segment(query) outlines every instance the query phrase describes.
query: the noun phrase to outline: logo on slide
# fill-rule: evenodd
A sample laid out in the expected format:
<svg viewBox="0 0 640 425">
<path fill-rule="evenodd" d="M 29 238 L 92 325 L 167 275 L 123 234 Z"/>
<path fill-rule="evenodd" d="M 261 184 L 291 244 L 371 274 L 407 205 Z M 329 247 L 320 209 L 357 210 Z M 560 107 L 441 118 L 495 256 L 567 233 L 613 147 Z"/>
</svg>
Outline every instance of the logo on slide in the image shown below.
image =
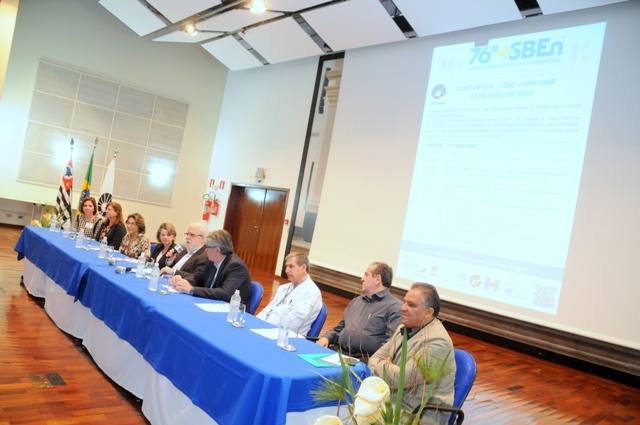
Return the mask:
<svg viewBox="0 0 640 425">
<path fill-rule="evenodd" d="M 443 97 L 447 92 L 445 86 L 441 84 L 437 84 L 431 91 L 431 94 L 434 99 L 439 99 Z"/>
<path fill-rule="evenodd" d="M 479 275 L 475 274 L 469 277 L 468 282 L 470 286 L 476 288 L 476 287 L 480 287 L 483 284 L 482 279 Z"/>
</svg>

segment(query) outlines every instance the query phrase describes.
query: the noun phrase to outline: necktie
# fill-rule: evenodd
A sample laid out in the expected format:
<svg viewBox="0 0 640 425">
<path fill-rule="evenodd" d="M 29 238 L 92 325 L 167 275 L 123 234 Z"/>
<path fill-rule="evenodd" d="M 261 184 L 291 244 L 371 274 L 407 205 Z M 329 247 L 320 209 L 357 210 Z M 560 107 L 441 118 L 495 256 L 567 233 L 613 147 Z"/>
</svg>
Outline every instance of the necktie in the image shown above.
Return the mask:
<svg viewBox="0 0 640 425">
<path fill-rule="evenodd" d="M 214 264 L 214 266 L 216 269 L 213 280 L 211 281 L 210 288 L 213 288 L 216 280 L 219 269 Z"/>
</svg>

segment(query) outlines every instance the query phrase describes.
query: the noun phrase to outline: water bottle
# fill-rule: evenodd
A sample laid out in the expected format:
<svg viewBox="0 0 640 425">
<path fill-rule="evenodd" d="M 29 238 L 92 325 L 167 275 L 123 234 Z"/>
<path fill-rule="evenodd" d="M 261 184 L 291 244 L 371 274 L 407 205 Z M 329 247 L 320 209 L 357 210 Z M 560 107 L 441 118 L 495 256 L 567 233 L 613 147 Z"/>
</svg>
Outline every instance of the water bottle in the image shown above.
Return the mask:
<svg viewBox="0 0 640 425">
<path fill-rule="evenodd" d="M 70 229 L 70 221 L 72 220 L 67 220 L 69 221 L 65 221 L 62 227 L 63 231 L 63 237 L 67 238 L 69 237 Z"/>
<path fill-rule="evenodd" d="M 159 263 L 156 262 L 152 269 L 150 279 L 149 278 L 148 290 L 153 291 L 155 291 L 154 292 L 158 290 L 158 283 L 160 272 Z"/>
<path fill-rule="evenodd" d="M 104 237 L 100 243 L 98 258 L 103 259 L 106 257 L 106 253 L 108 245 L 106 236 Z"/>
<path fill-rule="evenodd" d="M 58 223 L 57 220 L 57 216 L 55 215 L 53 215 L 50 222 L 50 231 L 52 232 L 56 232 L 57 230 Z"/>
<path fill-rule="evenodd" d="M 136 274 L 135 272 L 136 277 L 141 278 L 144 276 L 144 271 L 146 260 L 144 253 L 141 253 L 140 256 L 137 261 Z"/>
<path fill-rule="evenodd" d="M 230 303 L 229 311 L 227 319 L 228 322 L 232 323 L 235 321 L 237 313 L 241 299 L 240 295 L 239 290 L 235 290 L 235 292 L 231 298 Z"/>
<path fill-rule="evenodd" d="M 77 248 L 81 248 L 83 247 L 84 235 L 83 233 L 78 233 L 75 243 L 75 247 Z"/>
<path fill-rule="evenodd" d="M 279 325 L 279 330 L 278 334 L 277 345 L 281 347 L 286 347 L 288 344 L 288 338 L 289 316 L 289 310 L 287 310 L 281 318 Z"/>
</svg>

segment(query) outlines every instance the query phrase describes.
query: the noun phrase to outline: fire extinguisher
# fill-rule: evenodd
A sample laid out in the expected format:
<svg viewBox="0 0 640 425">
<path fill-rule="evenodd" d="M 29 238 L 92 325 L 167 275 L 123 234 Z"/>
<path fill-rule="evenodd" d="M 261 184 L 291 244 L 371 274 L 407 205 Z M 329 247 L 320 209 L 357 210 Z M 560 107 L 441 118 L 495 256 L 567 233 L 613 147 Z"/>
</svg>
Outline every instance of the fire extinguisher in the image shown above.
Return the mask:
<svg viewBox="0 0 640 425">
<path fill-rule="evenodd" d="M 203 207 L 202 220 L 204 221 L 208 221 L 210 217 L 210 212 L 213 201 L 209 198 L 205 198 L 204 204 Z"/>
<path fill-rule="evenodd" d="M 217 216 L 219 211 L 220 204 L 217 197 L 214 192 L 213 192 L 203 195 L 204 202 L 203 207 L 202 221 L 209 221 L 211 215 Z"/>
<path fill-rule="evenodd" d="M 220 204 L 217 198 L 218 197 L 214 197 L 211 208 L 211 214 L 214 216 L 218 216 L 219 208 Z"/>
</svg>

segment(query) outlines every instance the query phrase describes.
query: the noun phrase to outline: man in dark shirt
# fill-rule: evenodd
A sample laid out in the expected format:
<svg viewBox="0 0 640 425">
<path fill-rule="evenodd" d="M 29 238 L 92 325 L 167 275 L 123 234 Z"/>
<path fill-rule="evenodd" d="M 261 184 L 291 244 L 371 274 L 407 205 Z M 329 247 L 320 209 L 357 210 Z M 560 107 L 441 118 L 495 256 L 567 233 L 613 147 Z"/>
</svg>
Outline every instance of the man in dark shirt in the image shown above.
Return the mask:
<svg viewBox="0 0 640 425">
<path fill-rule="evenodd" d="M 361 279 L 363 295 L 357 297 L 350 302 L 346 308 L 342 319 L 338 325 L 323 335 L 317 342 L 320 345 L 334 349 L 341 349 L 343 353 L 367 362 L 369 357 L 388 340 L 401 322 L 401 310 L 402 302 L 390 293 L 389 288 L 392 283 L 393 271 L 390 266 L 382 262 L 374 262 L 367 269 Z"/>
</svg>

